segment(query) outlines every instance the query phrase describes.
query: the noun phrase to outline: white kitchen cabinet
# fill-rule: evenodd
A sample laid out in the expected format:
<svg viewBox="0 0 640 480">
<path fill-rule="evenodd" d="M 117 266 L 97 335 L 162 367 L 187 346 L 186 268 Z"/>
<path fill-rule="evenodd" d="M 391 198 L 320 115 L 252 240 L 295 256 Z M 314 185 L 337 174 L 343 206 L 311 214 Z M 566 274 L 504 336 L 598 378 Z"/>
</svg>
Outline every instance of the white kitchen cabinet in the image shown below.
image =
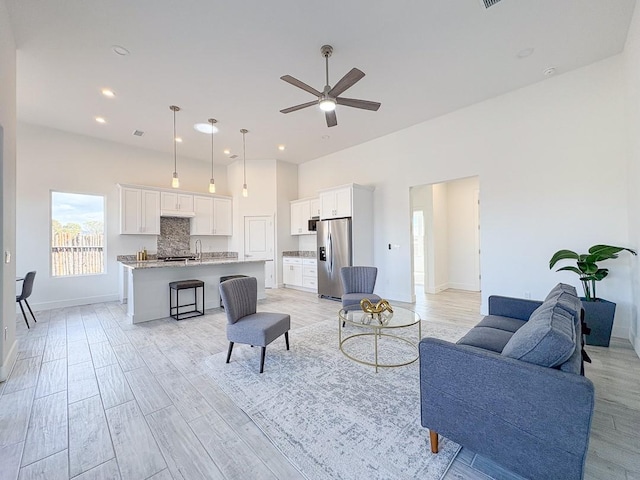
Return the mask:
<svg viewBox="0 0 640 480">
<path fill-rule="evenodd" d="M 310 200 L 298 200 L 291 202 L 291 221 L 290 225 L 291 231 L 291 235 L 300 235 L 312 233 L 308 229 L 308 221 L 311 216 L 310 213 Z"/>
<path fill-rule="evenodd" d="M 301 258 L 291 257 L 283 257 L 283 282 L 285 285 L 302 287 L 303 283 L 303 264 Z"/>
<path fill-rule="evenodd" d="M 157 191 L 126 187 L 120 187 L 120 234 L 135 234 L 160 235 L 160 192 Z"/>
<path fill-rule="evenodd" d="M 190 230 L 190 235 L 212 235 L 214 230 L 214 200 L 212 197 L 202 196 L 193 196 L 194 204 L 194 212 L 195 216 L 191 219 Z"/>
<path fill-rule="evenodd" d="M 317 264 L 316 259 L 307 258 L 303 258 L 302 269 L 302 287 L 317 292 Z"/>
<path fill-rule="evenodd" d="M 329 190 L 326 190 L 320 193 L 320 218 L 324 219 L 350 217 L 352 216 L 352 186 L 345 186 Z"/>
<path fill-rule="evenodd" d="M 194 195 L 176 192 L 169 192 L 161 191 L 161 214 L 164 216 L 181 216 L 194 217 Z"/>
<path fill-rule="evenodd" d="M 320 199 L 319 198 L 315 198 L 310 200 L 310 217 L 320 217 L 321 213 Z"/>
<path fill-rule="evenodd" d="M 231 236 L 233 232 L 232 205 L 232 199 L 228 198 L 214 197 L 213 202 L 213 234 L 223 236 Z"/>
</svg>

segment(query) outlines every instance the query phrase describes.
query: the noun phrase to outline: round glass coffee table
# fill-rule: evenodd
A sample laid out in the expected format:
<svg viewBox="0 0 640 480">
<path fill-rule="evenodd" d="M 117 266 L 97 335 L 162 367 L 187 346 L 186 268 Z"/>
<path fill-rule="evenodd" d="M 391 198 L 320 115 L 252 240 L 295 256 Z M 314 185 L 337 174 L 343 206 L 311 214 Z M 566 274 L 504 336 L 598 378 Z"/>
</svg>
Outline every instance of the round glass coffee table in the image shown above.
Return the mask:
<svg viewBox="0 0 640 480">
<path fill-rule="evenodd" d="M 414 363 L 418 358 L 418 346 L 421 336 L 421 320 L 418 314 L 406 308 L 393 306 L 393 312 L 384 312 L 380 314 L 370 314 L 358 309 L 346 311 L 342 309 L 338 313 L 339 331 L 339 347 L 343 354 L 352 360 L 365 365 L 374 366 L 377 373 L 379 367 L 398 367 Z M 345 351 L 345 344 L 351 344 L 368 337 L 373 337 L 373 357 L 370 358 L 370 346 L 364 351 Z M 379 360 L 379 342 L 385 342 L 387 350 L 391 349 L 399 357 Z M 417 337 L 410 338 L 411 332 L 401 335 L 400 329 L 408 329 L 417 326 Z M 348 325 L 348 331 L 344 330 Z M 393 347 L 394 343 L 398 348 Z"/>
</svg>

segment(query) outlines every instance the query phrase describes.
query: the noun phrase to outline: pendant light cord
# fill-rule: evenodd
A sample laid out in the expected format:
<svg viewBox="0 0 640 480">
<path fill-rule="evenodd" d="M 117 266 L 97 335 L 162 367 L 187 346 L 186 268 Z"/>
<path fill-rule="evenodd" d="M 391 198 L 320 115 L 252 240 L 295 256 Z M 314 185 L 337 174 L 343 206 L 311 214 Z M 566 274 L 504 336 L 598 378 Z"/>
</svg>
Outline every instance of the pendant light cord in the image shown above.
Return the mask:
<svg viewBox="0 0 640 480">
<path fill-rule="evenodd" d="M 246 131 L 242 131 L 243 137 L 243 178 L 244 182 L 242 183 L 246 184 L 246 148 L 245 137 Z"/>
<path fill-rule="evenodd" d="M 174 157 L 174 173 L 177 173 L 177 152 L 176 131 L 176 109 L 172 107 L 173 113 L 173 135 Z"/>
<path fill-rule="evenodd" d="M 214 126 L 214 122 L 215 121 L 211 120 L 211 169 L 211 179 L 215 178 L 214 177 L 214 134 L 213 130 Z"/>
</svg>

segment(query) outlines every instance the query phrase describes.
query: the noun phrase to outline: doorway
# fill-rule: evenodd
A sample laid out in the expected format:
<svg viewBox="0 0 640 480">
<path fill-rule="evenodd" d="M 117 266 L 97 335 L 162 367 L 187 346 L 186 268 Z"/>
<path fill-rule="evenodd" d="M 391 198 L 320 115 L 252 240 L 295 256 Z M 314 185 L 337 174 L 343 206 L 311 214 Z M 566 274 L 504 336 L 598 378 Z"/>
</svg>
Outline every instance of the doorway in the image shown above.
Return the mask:
<svg viewBox="0 0 640 480">
<path fill-rule="evenodd" d="M 411 214 L 411 227 L 413 243 L 412 266 L 412 283 L 416 294 L 436 294 L 444 290 L 453 289 L 468 291 L 480 291 L 480 240 L 479 177 L 470 177 L 440 183 L 415 186 L 410 188 Z"/>
<path fill-rule="evenodd" d="M 244 254 L 245 260 L 265 260 L 265 288 L 273 288 L 274 284 L 274 224 L 272 216 L 246 216 L 244 219 Z"/>
</svg>

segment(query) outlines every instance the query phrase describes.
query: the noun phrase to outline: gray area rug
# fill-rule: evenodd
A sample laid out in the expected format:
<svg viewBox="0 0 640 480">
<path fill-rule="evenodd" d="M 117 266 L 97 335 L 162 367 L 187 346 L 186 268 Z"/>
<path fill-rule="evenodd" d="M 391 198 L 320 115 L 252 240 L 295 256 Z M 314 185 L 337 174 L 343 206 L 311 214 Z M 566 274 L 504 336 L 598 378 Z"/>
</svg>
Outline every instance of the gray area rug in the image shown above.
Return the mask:
<svg viewBox="0 0 640 480">
<path fill-rule="evenodd" d="M 345 480 L 354 479 L 441 479 L 461 447 L 445 438 L 440 439 L 440 454 L 430 454 L 428 430 L 420 426 L 419 362 L 403 367 L 382 369 L 376 374 L 374 368 L 348 360 L 338 349 L 338 320 L 329 320 L 290 332 L 291 351 L 286 351 L 283 339 L 278 339 L 268 347 L 264 374 L 258 374 L 260 349 L 235 344 L 230 364 L 225 364 L 226 352 L 215 355 L 208 360 L 209 374 L 232 400 L 251 417 L 276 446 L 306 478 L 315 480 L 328 479 Z M 469 329 L 423 322 L 422 336 L 431 336 L 453 341 L 461 337 Z M 373 350 L 372 337 L 361 337 L 348 345 L 352 354 L 365 355 Z M 393 360 L 394 345 L 388 343 L 380 348 L 388 360 Z M 417 331 L 405 331 L 417 339 Z"/>
</svg>

